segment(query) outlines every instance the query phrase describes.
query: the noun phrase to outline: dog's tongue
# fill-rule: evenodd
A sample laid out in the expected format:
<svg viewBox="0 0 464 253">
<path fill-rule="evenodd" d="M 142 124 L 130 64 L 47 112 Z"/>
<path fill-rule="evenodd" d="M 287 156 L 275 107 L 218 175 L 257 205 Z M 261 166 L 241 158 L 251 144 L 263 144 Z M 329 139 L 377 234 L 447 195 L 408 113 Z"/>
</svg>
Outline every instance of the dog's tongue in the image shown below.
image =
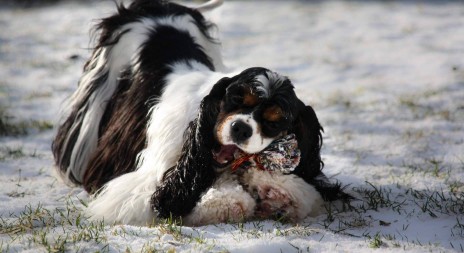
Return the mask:
<svg viewBox="0 0 464 253">
<path fill-rule="evenodd" d="M 213 152 L 214 159 L 220 164 L 226 164 L 234 160 L 234 154 L 237 149 L 238 149 L 237 146 L 233 145 L 223 145 L 218 152 Z"/>
</svg>

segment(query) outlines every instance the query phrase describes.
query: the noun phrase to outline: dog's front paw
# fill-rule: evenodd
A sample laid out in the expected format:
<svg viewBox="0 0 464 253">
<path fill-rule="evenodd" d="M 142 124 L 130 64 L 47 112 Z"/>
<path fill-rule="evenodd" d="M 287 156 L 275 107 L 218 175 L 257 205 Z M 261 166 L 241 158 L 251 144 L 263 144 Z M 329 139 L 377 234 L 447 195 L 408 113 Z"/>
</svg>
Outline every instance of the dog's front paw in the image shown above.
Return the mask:
<svg viewBox="0 0 464 253">
<path fill-rule="evenodd" d="M 287 218 L 292 219 L 292 212 L 294 208 L 293 205 L 293 201 L 290 196 L 285 190 L 268 185 L 259 186 L 256 190 L 257 206 L 255 211 L 255 215 L 260 218 L 278 218 L 276 219 Z"/>
<path fill-rule="evenodd" d="M 220 185 L 218 188 L 212 188 L 204 195 L 190 214 L 184 218 L 184 225 L 190 225 L 197 226 L 217 223 L 234 222 L 238 222 L 246 220 L 252 217 L 256 206 L 255 201 L 252 197 L 239 186 Z"/>
<path fill-rule="evenodd" d="M 238 222 L 243 221 L 248 217 L 250 216 L 250 211 L 251 211 L 246 203 L 239 201 L 236 200 L 231 203 L 228 203 L 218 210 L 217 216 L 218 222 Z"/>
</svg>

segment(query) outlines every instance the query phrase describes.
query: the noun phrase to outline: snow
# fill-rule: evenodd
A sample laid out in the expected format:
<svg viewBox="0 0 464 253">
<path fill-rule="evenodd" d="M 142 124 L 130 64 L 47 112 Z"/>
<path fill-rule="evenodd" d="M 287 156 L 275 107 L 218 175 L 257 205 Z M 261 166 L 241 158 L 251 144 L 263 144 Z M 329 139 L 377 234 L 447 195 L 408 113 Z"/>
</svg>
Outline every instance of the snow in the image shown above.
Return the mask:
<svg viewBox="0 0 464 253">
<path fill-rule="evenodd" d="M 32 127 L 26 136 L 0 136 L 0 251 L 46 252 L 59 247 L 62 240 L 67 237 L 64 248 L 70 251 L 147 251 L 152 250 L 186 252 L 368 252 L 372 251 L 385 252 L 464 251 L 464 5 L 457 1 L 230 1 L 208 15 L 217 24 L 222 40 L 225 61 L 228 66 L 263 66 L 289 76 L 295 85 L 300 98 L 314 107 L 325 130 L 322 156 L 325 163 L 325 173 L 347 186 L 346 190 L 358 198 L 351 210 L 343 210 L 337 205 L 328 206 L 329 212 L 297 224 L 285 224 L 275 221 L 254 221 L 236 224 L 221 224 L 195 228 L 175 226 L 169 223 L 151 227 L 90 225 L 79 211 L 88 196 L 79 188 L 71 188 L 56 180 L 53 174 L 53 158 L 49 149 L 55 130 Z M 115 8 L 111 1 L 78 3 L 64 1 L 57 4 L 32 8 L 0 8 L 0 108 L 6 109 L 13 122 L 28 122 L 33 121 L 56 122 L 64 100 L 75 90 L 85 60 L 89 55 L 89 31 L 95 20 L 113 12 Z M 9 225 L 24 221 L 23 232 L 14 232 Z M 31 228 L 21 217 L 34 217 Z M 375 245 L 376 234 L 381 243 Z"/>
</svg>

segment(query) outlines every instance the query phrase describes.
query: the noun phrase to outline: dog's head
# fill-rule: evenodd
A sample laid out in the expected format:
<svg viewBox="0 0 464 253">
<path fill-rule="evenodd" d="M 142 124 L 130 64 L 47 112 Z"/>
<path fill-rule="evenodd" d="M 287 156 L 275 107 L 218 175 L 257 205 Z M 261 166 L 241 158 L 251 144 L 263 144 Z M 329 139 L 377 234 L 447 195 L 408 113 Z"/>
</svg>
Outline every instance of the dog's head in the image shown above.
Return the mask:
<svg viewBox="0 0 464 253">
<path fill-rule="evenodd" d="M 321 144 L 321 128 L 313 110 L 298 99 L 294 91 L 294 87 L 288 78 L 264 68 L 250 68 L 233 77 L 221 79 L 220 83 L 224 90 L 217 106 L 219 107 L 213 132 L 214 137 L 217 143 L 213 150 L 213 158 L 217 167 L 225 167 L 233 161 L 233 154 L 238 149 L 250 154 L 257 153 L 265 149 L 269 144 L 287 134 L 294 133 L 297 137 L 299 148 L 302 152 L 302 162 L 306 163 L 308 159 L 313 161 L 319 172 L 321 165 L 319 152 Z"/>
</svg>

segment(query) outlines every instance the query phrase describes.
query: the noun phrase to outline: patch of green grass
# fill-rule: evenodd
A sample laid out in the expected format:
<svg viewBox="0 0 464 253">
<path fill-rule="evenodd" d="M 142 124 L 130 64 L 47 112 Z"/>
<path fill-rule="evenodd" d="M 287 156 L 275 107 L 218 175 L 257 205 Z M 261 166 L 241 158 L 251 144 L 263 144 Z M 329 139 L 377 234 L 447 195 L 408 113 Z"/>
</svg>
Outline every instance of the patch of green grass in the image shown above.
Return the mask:
<svg viewBox="0 0 464 253">
<path fill-rule="evenodd" d="M 2 161 L 8 159 L 18 159 L 26 157 L 39 157 L 39 155 L 38 155 L 35 150 L 33 153 L 27 153 L 25 152 L 23 147 L 19 146 L 20 147 L 10 147 L 6 146 L 8 147 L 0 147 L 0 161 Z"/>
<path fill-rule="evenodd" d="M 11 136 L 15 137 L 20 136 L 24 136 L 28 134 L 33 130 L 41 132 L 52 129 L 54 124 L 48 121 L 39 120 L 17 121 L 14 120 L 14 117 L 7 113 L 6 109 L 4 107 L 0 107 L 0 136 Z"/>
<path fill-rule="evenodd" d="M 8 147 L 4 147 L 0 149 L 0 160 L 4 160 L 7 158 L 16 159 L 24 157 L 28 156 L 24 153 L 23 148 L 24 147 L 18 147 L 12 148 Z"/>
<path fill-rule="evenodd" d="M 42 98 L 48 98 L 52 97 L 52 93 L 50 92 L 32 92 L 32 93 L 28 95 L 25 99 L 28 100 L 32 100 Z"/>
<path fill-rule="evenodd" d="M 464 183 L 459 181 L 453 181 L 449 183 L 449 186 L 450 192 L 456 194 L 460 194 L 458 193 L 464 191 Z"/>
<path fill-rule="evenodd" d="M 373 249 L 379 248 L 384 245 L 384 243 L 381 239 L 380 233 L 377 233 L 372 239 L 369 244 L 370 249 L 371 248 L 375 248 Z"/>
<path fill-rule="evenodd" d="M 141 252 L 146 253 L 155 253 L 160 251 L 156 248 L 156 244 L 151 243 L 147 243 L 145 244 L 144 244 L 141 250 Z"/>
<path fill-rule="evenodd" d="M 27 125 L 23 122 L 19 122 L 15 123 L 11 121 L 13 118 L 9 115 L 7 113 L 5 109 L 1 107 L 0 108 L 0 136 L 17 136 L 26 135 L 27 133 Z"/>
<path fill-rule="evenodd" d="M 363 201 L 357 208 L 364 211 L 372 210 L 377 211 L 381 208 L 390 208 L 396 212 L 400 212 L 405 204 L 406 200 L 399 198 L 396 194 L 392 193 L 392 189 L 388 188 L 385 188 L 378 186 L 366 181 L 368 188 L 361 187 L 352 189 L 363 197 Z"/>
<path fill-rule="evenodd" d="M 316 234 L 320 233 L 319 232 L 312 228 L 308 226 L 304 226 L 297 224 L 298 225 L 287 227 L 289 228 L 281 229 L 279 230 L 281 236 L 306 236 L 304 237 L 310 236 Z"/>
<path fill-rule="evenodd" d="M 428 214 L 432 217 L 437 217 L 437 214 L 453 215 L 460 214 L 464 213 L 464 192 L 452 193 L 454 192 L 435 191 L 415 190 L 411 188 L 405 192 L 414 198 L 412 198 L 413 203 L 419 207 L 422 212 Z"/>
<path fill-rule="evenodd" d="M 158 225 L 160 230 L 163 234 L 168 234 L 172 235 L 175 240 L 180 241 L 184 239 L 184 235 L 182 233 L 182 225 L 181 227 L 182 222 L 181 220 L 177 220 L 171 216 L 172 217 L 162 220 L 160 224 Z"/>
<path fill-rule="evenodd" d="M 362 202 L 356 206 L 351 206 L 351 210 L 366 212 L 370 210 L 379 211 L 380 208 L 387 208 L 399 213 L 403 213 L 408 205 L 414 205 L 420 208 L 422 212 L 436 218 L 438 214 L 452 215 L 464 213 L 464 192 L 446 192 L 442 190 L 440 191 L 416 190 L 412 188 L 405 189 L 403 193 L 393 193 L 391 188 L 387 188 L 376 186 L 369 182 L 365 183 L 370 187 L 366 188 L 354 188 L 353 190 L 362 196 Z"/>
<path fill-rule="evenodd" d="M 48 252 L 57 252 L 74 251 L 73 245 L 80 242 L 93 242 L 102 246 L 102 251 L 105 251 L 105 245 L 107 245 L 107 239 L 103 222 L 90 222 L 84 221 L 81 211 L 71 200 L 66 200 L 66 206 L 52 209 L 44 207 L 40 202 L 37 206 L 28 205 L 18 214 L 12 213 L 8 215 L 3 214 L 0 218 L 0 234 L 5 234 L 14 240 L 21 241 L 30 248 L 40 248 L 44 249 Z M 4 241 L 1 246 L 3 250 L 9 248 L 8 242 Z M 58 233 L 57 228 L 60 228 Z"/>
<path fill-rule="evenodd" d="M 29 128 L 35 129 L 41 132 L 53 129 L 53 123 L 49 122 L 50 121 L 38 120 L 31 120 L 33 121 L 29 121 L 28 123 Z"/>
</svg>

